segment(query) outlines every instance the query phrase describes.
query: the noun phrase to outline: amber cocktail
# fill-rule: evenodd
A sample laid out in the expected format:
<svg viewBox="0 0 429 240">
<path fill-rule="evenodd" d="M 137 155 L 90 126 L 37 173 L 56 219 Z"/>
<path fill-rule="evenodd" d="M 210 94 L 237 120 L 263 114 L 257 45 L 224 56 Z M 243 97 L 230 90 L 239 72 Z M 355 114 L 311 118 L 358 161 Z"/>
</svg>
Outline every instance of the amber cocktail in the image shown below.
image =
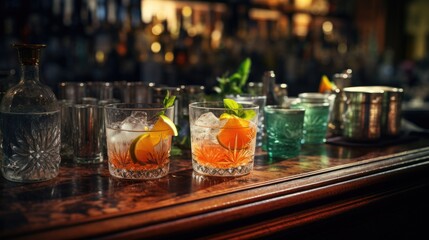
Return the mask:
<svg viewBox="0 0 429 240">
<path fill-rule="evenodd" d="M 229 99 L 227 101 L 221 102 L 197 102 L 189 105 L 191 136 L 192 164 L 195 171 L 201 174 L 213 176 L 238 176 L 248 174 L 253 168 L 257 128 L 258 114 L 258 106 L 254 104 L 239 104 Z"/>
<path fill-rule="evenodd" d="M 108 162 L 110 174 L 118 178 L 137 179 L 150 179 L 163 177 L 168 174 L 169 169 L 171 144 L 173 135 L 177 135 L 177 129 L 172 121 L 174 112 L 173 107 L 165 108 L 160 104 L 110 104 L 105 107 L 106 133 L 108 156 Z"/>
</svg>

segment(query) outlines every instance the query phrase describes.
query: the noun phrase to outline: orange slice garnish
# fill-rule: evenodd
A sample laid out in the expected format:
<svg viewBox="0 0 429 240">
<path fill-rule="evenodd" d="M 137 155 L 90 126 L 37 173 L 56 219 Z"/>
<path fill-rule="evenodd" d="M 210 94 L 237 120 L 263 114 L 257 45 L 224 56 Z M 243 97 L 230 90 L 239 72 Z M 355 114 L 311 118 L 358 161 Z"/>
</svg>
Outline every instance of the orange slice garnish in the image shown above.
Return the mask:
<svg viewBox="0 0 429 240">
<path fill-rule="evenodd" d="M 160 115 L 160 116 L 150 131 L 150 133 L 144 133 L 140 135 L 134 139 L 130 146 L 130 157 L 134 163 L 141 162 L 145 163 L 149 162 L 154 161 L 157 155 L 158 155 L 155 151 L 155 147 L 163 140 L 171 136 L 177 136 L 178 132 L 176 127 L 173 121 L 164 115 Z"/>
<path fill-rule="evenodd" d="M 320 93 L 324 93 L 331 92 L 335 87 L 335 85 L 330 81 L 326 75 L 323 75 L 321 81 L 319 85 L 319 91 Z"/>
<path fill-rule="evenodd" d="M 160 115 L 159 118 L 152 128 L 151 131 L 162 131 L 164 135 L 171 136 L 177 136 L 178 134 L 177 128 L 176 127 L 173 121 L 165 115 Z"/>
<path fill-rule="evenodd" d="M 228 149 L 242 149 L 247 148 L 252 141 L 256 137 L 256 132 L 255 127 L 252 127 L 250 121 L 237 117 L 233 115 L 229 115 L 233 117 L 227 118 L 227 119 L 225 124 L 219 132 L 217 136 L 217 139 L 220 145 Z"/>
<path fill-rule="evenodd" d="M 130 146 L 130 156 L 132 160 L 134 163 L 141 162 L 146 163 L 152 160 L 154 155 L 154 145 L 151 136 L 152 135 L 148 133 L 144 133 L 133 140 L 132 144 Z"/>
</svg>

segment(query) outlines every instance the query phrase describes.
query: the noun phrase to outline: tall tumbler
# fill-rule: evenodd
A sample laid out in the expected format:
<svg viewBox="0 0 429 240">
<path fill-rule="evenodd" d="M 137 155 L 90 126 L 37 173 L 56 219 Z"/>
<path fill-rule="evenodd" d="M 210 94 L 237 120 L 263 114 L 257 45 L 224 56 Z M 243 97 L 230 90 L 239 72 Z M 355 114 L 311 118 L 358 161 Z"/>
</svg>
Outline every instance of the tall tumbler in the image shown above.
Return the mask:
<svg viewBox="0 0 429 240">
<path fill-rule="evenodd" d="M 61 126 L 61 147 L 60 154 L 63 160 L 64 159 L 71 159 L 73 156 L 72 130 L 73 128 L 72 118 L 73 102 L 72 100 L 63 99 L 58 101 L 58 102 L 60 106 Z"/>
<path fill-rule="evenodd" d="M 102 151 L 103 133 L 103 128 L 101 112 L 99 106 L 95 105 L 85 104 L 76 104 L 73 108 L 73 112 L 72 116 L 73 122 L 73 149 L 74 161 L 78 163 L 101 163 L 104 159 Z"/>
</svg>

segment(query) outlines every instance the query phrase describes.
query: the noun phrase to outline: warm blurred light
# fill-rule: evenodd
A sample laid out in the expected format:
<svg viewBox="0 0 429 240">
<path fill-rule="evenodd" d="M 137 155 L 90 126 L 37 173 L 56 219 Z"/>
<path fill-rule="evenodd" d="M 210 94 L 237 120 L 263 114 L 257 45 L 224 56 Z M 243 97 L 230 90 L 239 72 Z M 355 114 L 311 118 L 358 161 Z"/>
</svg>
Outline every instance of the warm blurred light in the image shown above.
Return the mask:
<svg viewBox="0 0 429 240">
<path fill-rule="evenodd" d="M 153 42 L 151 45 L 151 49 L 153 53 L 159 53 L 161 49 L 161 44 L 158 42 Z"/>
<path fill-rule="evenodd" d="M 298 9 L 307 9 L 311 6 L 312 2 L 312 0 L 295 0 L 295 7 Z"/>
<path fill-rule="evenodd" d="M 314 0 L 311 7 L 312 8 L 311 11 L 316 14 L 324 15 L 328 13 L 329 11 L 329 4 L 328 0 Z"/>
<path fill-rule="evenodd" d="M 322 25 L 323 32 L 326 34 L 331 34 L 333 30 L 333 26 L 332 22 L 328 21 L 325 21 Z"/>
<path fill-rule="evenodd" d="M 222 33 L 218 30 L 214 30 L 211 35 L 212 41 L 212 47 L 215 48 L 219 47 L 220 42 L 222 35 Z"/>
<path fill-rule="evenodd" d="M 169 52 L 166 53 L 164 59 L 165 57 L 165 61 L 169 63 L 173 62 L 174 58 L 174 54 L 173 53 L 169 51 Z"/>
<path fill-rule="evenodd" d="M 337 51 L 341 54 L 346 54 L 348 49 L 347 48 L 347 44 L 346 44 L 342 42 L 343 43 L 339 43 L 337 49 Z"/>
<path fill-rule="evenodd" d="M 293 16 L 294 28 L 294 33 L 298 36 L 303 37 L 307 36 L 309 25 L 311 21 L 312 17 L 308 14 L 302 13 L 298 13 Z"/>
<path fill-rule="evenodd" d="M 155 12 L 157 13 L 155 14 L 158 20 L 163 21 L 167 18 L 165 12 L 163 11 L 157 11 L 159 12 Z"/>
<path fill-rule="evenodd" d="M 118 43 L 118 46 L 117 44 L 116 48 L 118 55 L 123 56 L 125 56 L 127 52 L 127 48 L 126 44 L 122 43 Z"/>
<path fill-rule="evenodd" d="M 273 10 L 257 9 L 253 8 L 249 10 L 249 15 L 251 19 L 268 20 L 277 20 L 280 16 L 281 15 L 279 11 Z"/>
<path fill-rule="evenodd" d="M 157 36 L 161 34 L 164 30 L 164 29 L 163 25 L 159 23 L 160 24 L 155 24 L 152 28 L 152 33 Z"/>
<path fill-rule="evenodd" d="M 161 21 L 167 20 L 167 26 L 169 33 L 176 33 L 178 24 L 177 21 L 177 15 L 176 13 L 177 3 L 173 1 L 146 0 L 141 0 L 141 18 L 143 22 L 147 24 L 152 21 L 154 16 Z"/>
<path fill-rule="evenodd" d="M 199 57 L 195 54 L 191 54 L 193 55 L 190 55 L 189 59 L 189 63 L 192 64 L 197 64 L 199 61 Z"/>
<path fill-rule="evenodd" d="M 192 37 L 196 36 L 197 35 L 197 31 L 196 27 L 189 27 L 187 30 L 189 36 Z"/>
<path fill-rule="evenodd" d="M 190 17 L 192 15 L 192 11 L 191 7 L 187 6 L 183 7 L 182 11 L 182 15 L 185 17 Z"/>
<path fill-rule="evenodd" d="M 99 63 L 103 63 L 105 60 L 105 55 L 103 51 L 97 51 L 95 57 L 97 62 Z"/>
</svg>

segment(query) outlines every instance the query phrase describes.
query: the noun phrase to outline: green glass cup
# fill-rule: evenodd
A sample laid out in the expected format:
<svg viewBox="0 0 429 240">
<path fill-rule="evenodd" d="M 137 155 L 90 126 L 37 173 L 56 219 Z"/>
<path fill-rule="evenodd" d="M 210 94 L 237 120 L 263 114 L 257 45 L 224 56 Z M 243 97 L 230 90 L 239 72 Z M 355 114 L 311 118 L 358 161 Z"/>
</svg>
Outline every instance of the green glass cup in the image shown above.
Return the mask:
<svg viewBox="0 0 429 240">
<path fill-rule="evenodd" d="M 304 144 L 321 144 L 326 142 L 326 138 L 328 127 L 330 112 L 331 100 L 330 96 L 326 94 L 314 93 L 303 93 L 298 95 L 299 100 L 292 104 L 292 108 L 305 108 L 304 127 L 303 132 L 304 134 L 302 142 Z"/>
<path fill-rule="evenodd" d="M 269 105 L 264 107 L 264 114 L 267 137 L 267 141 L 266 145 L 269 157 L 274 158 L 292 158 L 298 156 L 301 150 L 301 142 L 303 138 L 303 129 L 305 110 L 297 107 L 292 109 L 290 108 L 274 105 Z"/>
</svg>

